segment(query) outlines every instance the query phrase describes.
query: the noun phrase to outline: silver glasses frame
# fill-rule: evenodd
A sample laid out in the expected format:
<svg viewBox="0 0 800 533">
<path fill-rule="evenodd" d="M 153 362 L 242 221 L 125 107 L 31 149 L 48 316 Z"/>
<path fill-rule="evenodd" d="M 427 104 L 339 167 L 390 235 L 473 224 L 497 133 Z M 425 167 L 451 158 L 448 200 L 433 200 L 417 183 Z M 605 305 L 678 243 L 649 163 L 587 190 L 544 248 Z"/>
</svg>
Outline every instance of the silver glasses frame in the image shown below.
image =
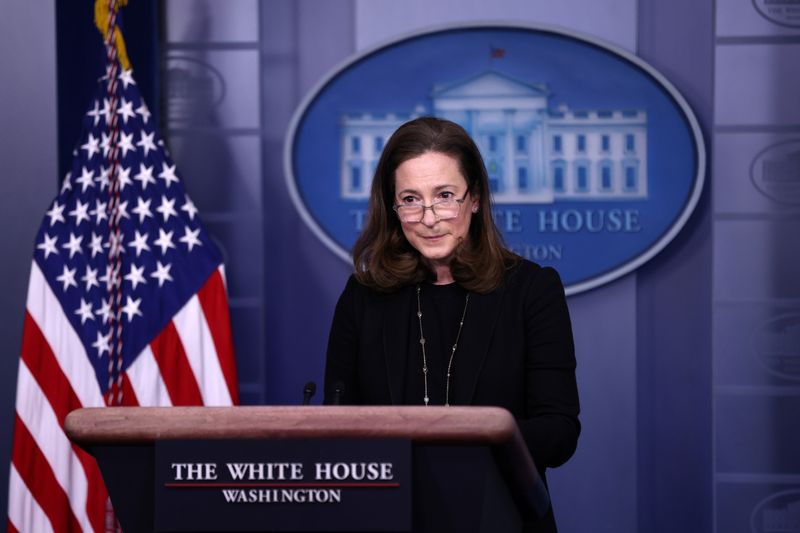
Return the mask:
<svg viewBox="0 0 800 533">
<path fill-rule="evenodd" d="M 468 189 L 460 199 L 456 199 L 454 200 L 458 207 L 455 215 L 447 218 L 441 218 L 436 212 L 435 207 L 444 203 L 449 203 L 448 200 L 442 200 L 429 205 L 419 204 L 401 204 L 393 205 L 393 209 L 401 221 L 407 223 L 421 223 L 424 219 L 426 210 L 431 209 L 436 221 L 457 219 L 460 214 L 461 207 L 470 191 Z M 399 209 L 403 207 L 413 207 L 422 207 L 423 209 L 421 214 L 418 220 L 410 220 L 404 221 L 401 216 Z"/>
</svg>

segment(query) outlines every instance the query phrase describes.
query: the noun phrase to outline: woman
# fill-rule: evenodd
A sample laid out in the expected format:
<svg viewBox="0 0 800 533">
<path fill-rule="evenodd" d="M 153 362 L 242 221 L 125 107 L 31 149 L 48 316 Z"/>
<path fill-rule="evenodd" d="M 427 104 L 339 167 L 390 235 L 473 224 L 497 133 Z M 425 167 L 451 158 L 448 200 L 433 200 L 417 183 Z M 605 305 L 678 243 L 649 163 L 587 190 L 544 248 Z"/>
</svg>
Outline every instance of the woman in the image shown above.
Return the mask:
<svg viewBox="0 0 800 533">
<path fill-rule="evenodd" d="M 325 381 L 326 401 L 353 404 L 434 405 L 479 405 L 504 407 L 513 414 L 539 471 L 565 463 L 575 450 L 580 428 L 574 352 L 570 322 L 562 284 L 556 272 L 525 260 L 505 249 L 492 217 L 488 177 L 478 148 L 463 128 L 446 120 L 424 117 L 403 124 L 387 142 L 375 172 L 366 225 L 353 250 L 355 270 L 337 304 L 329 339 Z M 551 511 L 531 531 L 555 531 L 553 516 Z"/>
</svg>

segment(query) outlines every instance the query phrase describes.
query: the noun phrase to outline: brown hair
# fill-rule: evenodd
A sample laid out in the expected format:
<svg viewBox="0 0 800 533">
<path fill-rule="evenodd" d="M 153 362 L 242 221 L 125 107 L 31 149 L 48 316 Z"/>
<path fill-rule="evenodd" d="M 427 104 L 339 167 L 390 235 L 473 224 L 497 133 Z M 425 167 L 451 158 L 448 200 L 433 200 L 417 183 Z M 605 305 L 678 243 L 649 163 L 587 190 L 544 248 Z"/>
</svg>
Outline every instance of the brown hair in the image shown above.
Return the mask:
<svg viewBox="0 0 800 533">
<path fill-rule="evenodd" d="M 480 208 L 471 220 L 468 237 L 456 249 L 449 266 L 454 280 L 467 289 L 484 294 L 498 287 L 502 282 L 506 268 L 518 260 L 517 256 L 506 249 L 493 220 L 487 171 L 478 148 L 465 130 L 455 122 L 431 117 L 421 117 L 405 123 L 391 136 L 383 150 L 373 178 L 367 217 L 364 229 L 352 249 L 356 277 L 361 283 L 381 291 L 393 291 L 403 286 L 433 279 L 434 275 L 425 259 L 405 238 L 400 221 L 393 211 L 395 188 L 395 170 L 404 162 L 429 152 L 443 153 L 456 159 L 471 195 L 479 198 Z"/>
</svg>

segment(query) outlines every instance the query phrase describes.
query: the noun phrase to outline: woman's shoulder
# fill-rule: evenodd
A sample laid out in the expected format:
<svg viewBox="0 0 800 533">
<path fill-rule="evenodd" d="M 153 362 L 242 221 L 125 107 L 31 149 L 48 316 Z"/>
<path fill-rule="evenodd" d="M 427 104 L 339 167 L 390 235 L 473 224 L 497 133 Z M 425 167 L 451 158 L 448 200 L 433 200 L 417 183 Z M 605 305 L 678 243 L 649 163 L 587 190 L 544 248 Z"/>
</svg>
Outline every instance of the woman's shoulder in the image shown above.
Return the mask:
<svg viewBox="0 0 800 533">
<path fill-rule="evenodd" d="M 359 282 L 355 275 L 351 274 L 348 278 L 346 283 L 338 299 L 336 306 L 336 312 L 349 314 L 355 316 L 361 313 L 363 309 L 368 307 L 373 289 Z"/>
<path fill-rule="evenodd" d="M 344 288 L 340 299 L 354 300 L 359 301 L 376 301 L 389 299 L 403 291 L 406 287 L 390 292 L 382 291 L 360 281 L 355 273 L 351 273 Z"/>
<path fill-rule="evenodd" d="M 550 266 L 544 266 L 524 258 L 520 258 L 507 269 L 506 278 L 506 284 L 510 287 L 528 286 L 547 287 L 554 286 L 563 287 L 561 279 L 556 269 Z"/>
<path fill-rule="evenodd" d="M 340 297 L 340 299 L 345 299 L 362 298 L 375 291 L 359 281 L 355 274 L 350 274 Z"/>
</svg>

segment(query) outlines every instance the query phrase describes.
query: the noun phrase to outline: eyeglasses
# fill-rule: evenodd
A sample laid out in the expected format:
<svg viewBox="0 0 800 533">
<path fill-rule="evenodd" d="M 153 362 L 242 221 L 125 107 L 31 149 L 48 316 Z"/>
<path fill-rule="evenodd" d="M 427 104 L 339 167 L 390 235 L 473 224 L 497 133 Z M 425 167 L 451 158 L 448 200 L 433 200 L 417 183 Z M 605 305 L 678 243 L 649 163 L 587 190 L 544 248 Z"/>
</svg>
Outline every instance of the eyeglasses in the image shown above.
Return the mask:
<svg viewBox="0 0 800 533">
<path fill-rule="evenodd" d="M 464 202 L 469 191 L 466 191 L 460 199 L 448 198 L 433 202 L 432 204 L 427 206 L 421 203 L 401 204 L 392 206 L 402 222 L 409 223 L 417 223 L 422 222 L 425 214 L 425 210 L 430 209 L 437 221 L 448 220 L 456 218 L 459 216 L 461 206 Z"/>
</svg>

